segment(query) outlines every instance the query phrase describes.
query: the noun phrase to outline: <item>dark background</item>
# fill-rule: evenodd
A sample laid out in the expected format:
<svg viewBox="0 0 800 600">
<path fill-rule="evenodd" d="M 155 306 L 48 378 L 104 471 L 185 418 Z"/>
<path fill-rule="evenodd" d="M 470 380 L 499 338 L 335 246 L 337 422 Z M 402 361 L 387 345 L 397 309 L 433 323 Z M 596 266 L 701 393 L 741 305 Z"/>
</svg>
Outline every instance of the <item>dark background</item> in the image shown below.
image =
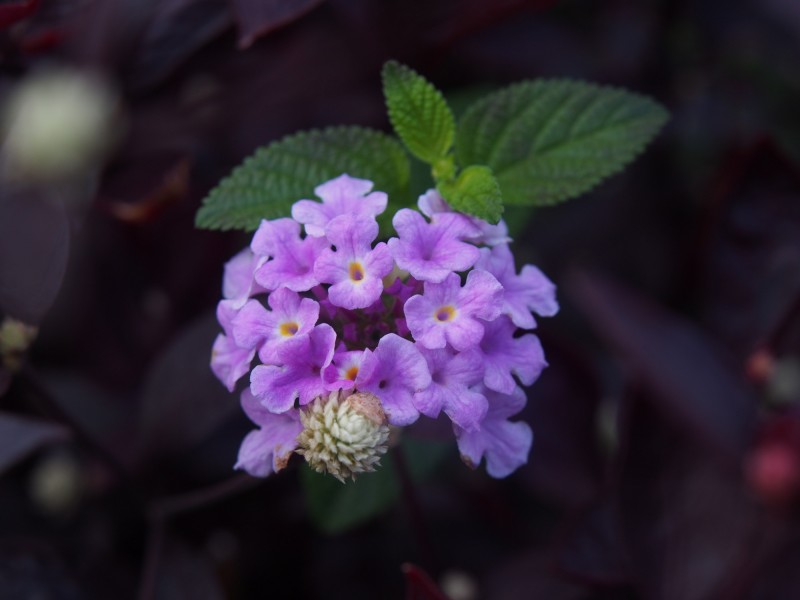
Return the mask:
<svg viewBox="0 0 800 600">
<path fill-rule="evenodd" d="M 19 370 L 8 363 L 0 370 L 0 598 L 441 598 L 418 570 L 404 577 L 400 565 L 414 563 L 454 599 L 784 599 L 800 597 L 800 219 L 800 181 L 794 157 L 800 157 L 800 7 L 790 0 L 688 1 L 291 0 L 43 0 L 0 3 L 0 88 L 5 96 L 41 66 L 59 64 L 102 71 L 120 94 L 125 120 L 116 146 L 81 191 L 43 183 L 21 189 L 4 184 L 0 201 L 0 311 L 41 327 Z M 452 438 L 434 473 L 408 487 L 393 507 L 339 535 L 322 534 L 310 519 L 297 464 L 262 482 L 232 472 L 239 441 L 250 426 L 237 404 L 208 371 L 223 263 L 247 242 L 247 235 L 194 230 L 193 217 L 206 191 L 258 146 L 300 129 L 353 123 L 389 130 L 380 88 L 380 67 L 390 57 L 410 65 L 443 89 L 457 111 L 479 92 L 530 77 L 570 77 L 619 86 L 653 97 L 671 111 L 671 119 L 657 140 L 626 170 L 584 196 L 559 206 L 513 215 L 517 263 L 535 262 L 558 284 L 562 313 L 538 327 L 551 366 L 531 389 L 524 417 L 536 436 L 528 464 L 503 481 L 460 465 Z M 436 436 L 436 428 L 419 429 L 418 438 Z"/>
</svg>

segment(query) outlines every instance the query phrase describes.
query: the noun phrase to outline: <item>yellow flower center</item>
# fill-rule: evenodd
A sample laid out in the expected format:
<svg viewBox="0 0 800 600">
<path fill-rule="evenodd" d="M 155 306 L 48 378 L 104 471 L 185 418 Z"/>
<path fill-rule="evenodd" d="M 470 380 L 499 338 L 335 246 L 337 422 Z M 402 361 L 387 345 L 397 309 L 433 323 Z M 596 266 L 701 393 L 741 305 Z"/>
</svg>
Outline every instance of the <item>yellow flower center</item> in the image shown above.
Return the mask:
<svg viewBox="0 0 800 600">
<path fill-rule="evenodd" d="M 456 309 L 451 305 L 444 305 L 446 306 L 439 307 L 434 314 L 435 318 L 440 322 L 452 321 L 456 314 Z"/>
<path fill-rule="evenodd" d="M 363 280 L 365 276 L 364 272 L 363 267 L 359 262 L 352 262 L 349 266 L 349 276 L 352 281 L 359 282 Z"/>
<path fill-rule="evenodd" d="M 356 378 L 359 370 L 357 366 L 354 366 L 350 368 L 345 372 L 345 377 L 349 380 L 354 381 Z"/>
<path fill-rule="evenodd" d="M 295 335 L 299 329 L 299 325 L 295 322 L 291 321 L 282 323 L 279 328 L 280 334 L 286 337 L 290 337 Z"/>
</svg>

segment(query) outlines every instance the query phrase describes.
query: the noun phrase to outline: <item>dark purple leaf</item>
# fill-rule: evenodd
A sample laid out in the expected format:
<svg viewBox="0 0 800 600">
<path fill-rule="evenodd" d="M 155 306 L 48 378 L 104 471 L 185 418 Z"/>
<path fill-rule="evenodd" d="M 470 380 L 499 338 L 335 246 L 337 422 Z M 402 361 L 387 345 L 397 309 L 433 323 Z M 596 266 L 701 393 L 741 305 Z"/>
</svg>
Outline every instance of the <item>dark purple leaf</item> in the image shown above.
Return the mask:
<svg viewBox="0 0 800 600">
<path fill-rule="evenodd" d="M 515 600 L 523 598 L 555 600 L 587 600 L 590 595 L 580 587 L 567 581 L 556 573 L 552 566 L 550 557 L 542 550 L 533 550 L 507 560 L 497 569 L 491 572 L 486 582 L 484 597 L 494 600 Z"/>
<path fill-rule="evenodd" d="M 63 441 L 69 438 L 69 434 L 63 427 L 51 423 L 24 418 L 6 413 L 0 413 L 0 474 L 42 446 Z"/>
<path fill-rule="evenodd" d="M 781 527 L 790 528 L 787 541 L 775 548 L 773 553 L 765 559 L 764 566 L 758 573 L 749 592 L 743 596 L 747 600 L 781 600 L 800 597 L 800 570 L 798 566 L 800 562 L 800 533 L 796 524 L 780 523 Z"/>
<path fill-rule="evenodd" d="M 52 304 L 60 288 L 66 268 L 69 248 L 69 225 L 62 205 L 31 190 L 5 188 L 0 190 L 0 270 L 0 310 L 29 324 L 38 324 Z"/>
<path fill-rule="evenodd" d="M 729 368 L 720 349 L 698 329 L 682 319 L 615 285 L 596 276 L 578 274 L 572 279 L 569 291 L 571 297 L 587 316 L 598 333 L 620 352 L 626 363 L 630 365 L 658 403 L 665 416 L 686 428 L 702 442 L 721 453 L 723 457 L 738 461 L 751 442 L 756 412 L 756 400 L 747 387 L 742 376 Z"/>
<path fill-rule="evenodd" d="M 724 469 L 679 426 L 667 423 L 645 397 L 628 397 L 623 422 L 623 446 L 620 457 L 619 516 L 634 575 L 646 596 L 663 600 L 709 600 L 724 597 L 721 592 L 755 552 L 752 543 L 762 526 L 758 508 L 745 488 L 738 469 Z"/>
<path fill-rule="evenodd" d="M 43 599 L 76 600 L 86 597 L 84 591 L 79 588 L 67 571 L 61 559 L 50 549 L 36 543 L 26 543 L 21 541 L 5 542 L 0 548 L 0 589 L 4 598 L 15 599 Z"/>
<path fill-rule="evenodd" d="M 221 33 L 230 26 L 232 19 L 230 6 L 226 0 L 170 0 L 153 2 L 148 27 L 145 32 L 130 73 L 131 82 L 136 88 L 153 85 L 165 77 L 201 47 Z"/>
<path fill-rule="evenodd" d="M 157 567 L 155 600 L 187 600 L 194 599 L 221 600 L 227 597 L 215 573 L 214 565 L 204 553 L 198 551 L 174 539 L 166 538 Z"/>
<path fill-rule="evenodd" d="M 147 377 L 142 394 L 141 435 L 144 452 L 151 456 L 167 451 L 180 451 L 200 442 L 229 419 L 241 413 L 237 395 L 229 393 L 214 376 L 209 367 L 212 343 L 220 329 L 214 317 L 209 316 L 194 323 L 178 334 L 166 351 L 155 360 Z M 231 456 L 228 462 L 233 463 L 236 456 Z"/>
<path fill-rule="evenodd" d="M 13 376 L 11 372 L 6 368 L 0 366 L 0 397 L 2 397 L 8 389 L 10 385 Z"/>
<path fill-rule="evenodd" d="M 560 547 L 559 556 L 559 568 L 566 574 L 588 584 L 606 586 L 620 586 L 630 583 L 630 568 L 620 531 L 620 526 L 611 494 L 607 494 L 603 499 L 582 514 L 571 526 Z"/>
<path fill-rule="evenodd" d="M 74 34 L 70 36 L 70 53 L 79 60 L 101 68 L 115 70 L 127 86 L 140 92 L 162 82 L 199 49 L 226 30 L 232 23 L 231 8 L 227 0 L 142 0 L 135 2 L 95 2 L 75 17 L 73 25 Z"/>
<path fill-rule="evenodd" d="M 240 49 L 246 49 L 258 38 L 299 18 L 323 2 L 325 0 L 231 0 L 239 31 L 239 45 Z"/>
<path fill-rule="evenodd" d="M 792 322 L 785 319 L 788 314 L 797 326 L 797 306 L 800 301 L 800 169 L 769 142 L 762 142 L 733 157 L 722 168 L 723 176 L 714 199 L 715 212 L 706 233 L 707 260 L 698 274 L 698 283 L 703 296 L 702 313 L 705 322 L 731 349 L 741 361 L 761 343 L 780 346 Z"/>
<path fill-rule="evenodd" d="M 135 449 L 134 439 L 135 409 L 129 398 L 110 393 L 86 377 L 82 377 L 74 371 L 40 371 L 39 376 L 43 389 L 49 393 L 49 397 L 58 410 L 87 436 L 125 465 L 131 463 L 134 458 L 132 454 Z"/>
<path fill-rule="evenodd" d="M 596 376 L 582 356 L 556 339 L 542 335 L 549 365 L 540 378 L 528 391 L 529 402 L 521 417 L 533 428 L 534 440 L 528 464 L 521 472 L 522 479 L 531 485 L 536 493 L 569 506 L 584 506 L 596 497 L 602 477 L 601 454 L 597 438 L 597 407 L 601 393 Z"/>
</svg>

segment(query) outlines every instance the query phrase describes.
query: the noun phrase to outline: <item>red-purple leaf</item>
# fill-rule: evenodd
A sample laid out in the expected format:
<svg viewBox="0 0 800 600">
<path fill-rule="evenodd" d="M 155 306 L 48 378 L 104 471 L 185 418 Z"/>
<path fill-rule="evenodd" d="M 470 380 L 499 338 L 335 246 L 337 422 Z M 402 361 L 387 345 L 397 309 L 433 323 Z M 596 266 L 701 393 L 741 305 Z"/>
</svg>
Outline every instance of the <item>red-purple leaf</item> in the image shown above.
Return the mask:
<svg viewBox="0 0 800 600">
<path fill-rule="evenodd" d="M 23 0 L 19 1 L 14 1 L 0 4 L 0 29 L 8 27 L 16 22 L 29 16 L 36 12 L 39 7 L 40 0 Z"/>
<path fill-rule="evenodd" d="M 325 0 L 231 0 L 239 31 L 239 39 L 238 44 L 241 49 L 246 49 L 258 38 L 271 32 L 301 17 L 323 2 Z"/>
<path fill-rule="evenodd" d="M 0 474 L 39 448 L 52 443 L 63 441 L 69 438 L 68 432 L 61 426 L 43 421 L 39 421 L 5 413 L 0 413 Z"/>
<path fill-rule="evenodd" d="M 580 274 L 572 278 L 569 292 L 574 302 L 580 306 L 600 335 L 620 351 L 625 362 L 630 365 L 658 403 L 664 415 L 687 429 L 703 443 L 721 453 L 723 457 L 738 461 L 752 440 L 757 402 L 741 376 L 727 365 L 722 350 L 691 324 L 620 287 L 595 276 Z"/>
<path fill-rule="evenodd" d="M 421 568 L 409 563 L 405 563 L 401 567 L 406 583 L 406 600 L 449 600 L 444 594 L 425 572 Z"/>
</svg>

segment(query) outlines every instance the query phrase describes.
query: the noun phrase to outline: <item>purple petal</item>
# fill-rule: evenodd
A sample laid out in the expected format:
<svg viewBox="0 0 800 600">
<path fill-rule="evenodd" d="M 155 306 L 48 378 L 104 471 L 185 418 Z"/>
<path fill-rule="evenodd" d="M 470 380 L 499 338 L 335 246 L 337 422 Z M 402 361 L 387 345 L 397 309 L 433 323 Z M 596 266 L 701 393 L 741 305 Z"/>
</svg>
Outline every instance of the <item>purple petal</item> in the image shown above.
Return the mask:
<svg viewBox="0 0 800 600">
<path fill-rule="evenodd" d="M 266 339 L 271 335 L 271 326 L 269 322 L 269 313 L 259 301 L 255 300 L 249 300 L 241 309 L 233 320 L 232 330 L 233 338 L 239 347 L 256 349 Z"/>
<path fill-rule="evenodd" d="M 355 380 L 360 370 L 365 351 L 359 350 L 354 351 L 338 350 L 334 355 L 332 362 L 323 372 L 323 378 L 327 390 L 346 389 L 346 390 L 353 389 L 355 385 Z"/>
<path fill-rule="evenodd" d="M 420 213 L 410 209 L 400 209 L 393 219 L 393 225 L 399 236 L 388 241 L 389 248 L 399 268 L 406 270 L 417 279 L 424 281 L 441 282 L 450 272 L 467 270 L 476 262 L 480 255 L 478 249 L 470 244 L 460 241 L 460 237 L 465 237 L 474 232 L 470 224 L 453 213 L 442 213 L 434 223 L 428 223 Z"/>
<path fill-rule="evenodd" d="M 385 193 L 379 192 L 367 193 L 374 187 L 371 181 L 353 178 L 344 174 L 315 188 L 315 193 L 324 201 L 320 203 L 309 200 L 301 200 L 295 203 L 292 208 L 292 216 L 296 221 L 305 225 L 306 232 L 309 236 L 318 237 L 324 236 L 329 222 L 339 216 L 344 215 L 374 217 L 383 212 L 387 204 L 387 197 Z"/>
<path fill-rule="evenodd" d="M 404 311 L 407 325 L 415 340 L 425 347 L 431 349 L 437 349 L 446 347 L 445 328 L 435 320 L 434 314 L 436 306 L 424 296 L 417 295 L 411 298 L 404 304 Z"/>
<path fill-rule="evenodd" d="M 519 387 L 509 396 L 486 391 L 489 404 L 489 410 L 478 431 L 468 432 L 455 426 L 459 450 L 465 462 L 476 468 L 485 455 L 487 463 L 487 472 L 494 478 L 504 478 L 526 462 L 533 439 L 532 431 L 528 425 L 522 422 L 511 422 L 506 419 L 520 410 L 525 404 L 525 395 Z"/>
<path fill-rule="evenodd" d="M 296 236 L 282 238 L 274 241 L 274 256 L 273 260 L 266 262 L 256 270 L 254 276 L 257 283 L 268 290 L 276 290 L 281 287 L 286 287 L 295 292 L 306 292 L 320 283 L 314 275 L 314 263 L 328 245 L 326 239 L 310 237 L 301 240 L 298 231 Z"/>
<path fill-rule="evenodd" d="M 369 251 L 372 242 L 377 238 L 379 230 L 377 222 L 374 218 L 361 217 L 348 214 L 336 217 L 327 224 L 325 231 L 327 239 L 335 246 L 336 250 L 351 259 L 362 255 Z"/>
<path fill-rule="evenodd" d="M 211 368 L 214 373 L 231 393 L 234 389 L 237 381 L 250 370 L 250 365 L 255 354 L 255 349 L 240 349 L 231 338 L 219 333 L 212 347 Z"/>
<path fill-rule="evenodd" d="M 480 343 L 480 347 L 485 367 L 484 384 L 489 388 L 498 392 L 508 394 L 517 386 L 512 374 L 517 376 L 524 385 L 530 385 L 536 380 L 547 365 L 539 338 L 531 333 L 518 338 L 514 338 L 515 326 L 507 316 L 503 315 L 494 321 L 486 323 L 484 337 Z"/>
<path fill-rule="evenodd" d="M 425 282 L 424 295 L 411 297 L 405 304 L 404 310 L 408 326 L 415 340 L 428 349 L 444 348 L 446 341 L 458 350 L 466 350 L 475 347 L 481 340 L 484 328 L 483 323 L 475 318 L 487 319 L 494 318 L 499 312 L 502 305 L 502 288 L 495 278 L 485 271 L 470 271 L 464 288 L 460 288 L 460 277 L 452 272 L 442 283 Z"/>
<path fill-rule="evenodd" d="M 472 316 L 487 320 L 495 319 L 501 312 L 503 300 L 503 287 L 494 276 L 484 270 L 474 269 L 468 275 L 465 285 L 458 295 L 458 307 Z"/>
<path fill-rule="evenodd" d="M 271 220 L 262 220 L 252 239 L 250 247 L 253 253 L 258 257 L 272 257 L 279 251 L 279 247 L 287 241 L 298 237 L 300 232 L 300 225 L 292 219 L 286 218 Z"/>
<path fill-rule="evenodd" d="M 531 265 L 525 265 L 519 275 L 516 274 L 513 255 L 508 245 L 498 245 L 490 250 L 486 248 L 481 250 L 481 256 L 475 267 L 487 270 L 498 279 L 504 288 L 503 313 L 509 315 L 517 326 L 526 329 L 535 327 L 536 323 L 531 311 L 543 316 L 551 316 L 557 313 L 559 308 L 555 296 L 556 289 L 552 282 L 537 268 Z"/>
<path fill-rule="evenodd" d="M 242 442 L 235 468 L 244 470 L 254 476 L 264 477 L 285 467 L 292 453 L 297 446 L 297 437 L 303 428 L 297 413 L 293 411 L 283 414 L 274 414 L 264 410 L 248 389 L 242 392 L 242 405 L 248 415 L 260 428 L 249 433 Z"/>
<path fill-rule="evenodd" d="M 482 378 L 481 355 L 477 351 L 455 354 L 447 350 L 429 350 L 419 348 L 428 364 L 432 379 L 431 386 L 417 393 L 414 399 L 415 405 L 425 416 L 436 417 L 442 409 L 453 422 L 468 431 L 477 430 L 488 409 L 488 402 L 482 394 L 468 387 L 479 382 Z"/>
<path fill-rule="evenodd" d="M 264 258 L 255 256 L 249 248 L 245 248 L 226 263 L 224 267 L 223 286 L 223 297 L 233 301 L 237 308 L 242 306 L 249 297 L 264 291 L 255 281 L 253 277 L 255 268 L 263 264 Z"/>
<path fill-rule="evenodd" d="M 361 391 L 367 391 L 376 395 L 381 401 L 390 423 L 394 425 L 407 425 L 415 421 L 419 414 L 413 403 L 413 394 L 428 387 L 431 381 L 430 373 L 425 360 L 413 343 L 394 334 L 386 334 L 379 342 L 375 352 L 365 351 L 360 370 L 356 379 L 356 388 Z"/>
<path fill-rule="evenodd" d="M 374 219 L 354 218 L 347 216 L 341 216 L 334 219 L 328 226 L 329 238 L 336 246 L 336 252 L 329 249 L 323 251 L 317 260 L 314 267 L 315 276 L 322 282 L 333 284 L 328 291 L 330 301 L 333 305 L 353 310 L 366 308 L 378 301 L 383 289 L 383 278 L 393 269 L 393 261 L 385 244 L 378 244 L 374 250 L 370 249 L 370 242 L 377 235 L 378 227 Z"/>
<path fill-rule="evenodd" d="M 484 334 L 484 326 L 482 322 L 465 316 L 461 316 L 452 322 L 449 326 L 445 328 L 445 335 L 447 342 L 457 350 L 464 351 L 474 348 L 479 344 Z"/>
<path fill-rule="evenodd" d="M 492 225 L 481 219 L 458 213 L 473 226 L 474 232 L 468 236 L 472 243 L 492 246 L 512 241 L 508 234 L 507 224 L 502 219 L 497 225 Z M 418 204 L 420 211 L 432 220 L 437 220 L 440 213 L 453 213 L 453 210 L 434 188 L 419 197 Z"/>
<path fill-rule="evenodd" d="M 333 356 L 336 334 L 328 324 L 321 324 L 314 328 L 309 334 L 293 338 L 283 343 L 277 351 L 277 357 L 283 366 L 267 365 L 260 365 L 254 368 L 251 374 L 251 392 L 272 412 L 281 413 L 290 409 L 296 400 L 303 406 L 325 392 L 325 387 L 321 372 L 330 364 Z"/>
</svg>

